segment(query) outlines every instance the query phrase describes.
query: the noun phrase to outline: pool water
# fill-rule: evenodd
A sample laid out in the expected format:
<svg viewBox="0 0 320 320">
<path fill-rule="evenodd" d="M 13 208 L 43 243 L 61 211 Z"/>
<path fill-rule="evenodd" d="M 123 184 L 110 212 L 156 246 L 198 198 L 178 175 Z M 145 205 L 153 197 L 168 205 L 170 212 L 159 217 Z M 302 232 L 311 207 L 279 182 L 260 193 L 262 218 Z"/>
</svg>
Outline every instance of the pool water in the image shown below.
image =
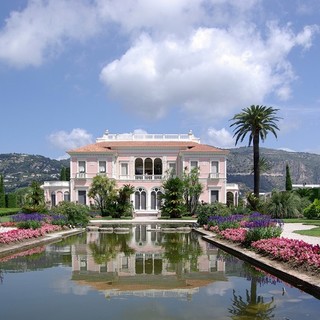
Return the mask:
<svg viewBox="0 0 320 320">
<path fill-rule="evenodd" d="M 198 234 L 187 231 L 167 230 L 163 231 L 159 225 L 135 224 L 124 230 L 102 232 L 96 231 L 84 233 L 47 246 L 36 248 L 0 259 L 1 280 L 0 287 L 1 319 L 91 319 L 152 319 L 319 319 L 320 301 L 314 297 L 230 255 L 201 239 Z"/>
</svg>

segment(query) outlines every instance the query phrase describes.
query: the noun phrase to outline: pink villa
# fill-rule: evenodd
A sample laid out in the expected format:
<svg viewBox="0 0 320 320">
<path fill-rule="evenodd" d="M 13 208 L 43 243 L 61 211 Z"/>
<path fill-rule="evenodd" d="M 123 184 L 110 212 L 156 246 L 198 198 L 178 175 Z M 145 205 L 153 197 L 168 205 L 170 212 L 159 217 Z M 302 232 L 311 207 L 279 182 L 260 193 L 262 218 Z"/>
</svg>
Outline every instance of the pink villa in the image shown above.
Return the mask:
<svg viewBox="0 0 320 320">
<path fill-rule="evenodd" d="M 101 138 L 96 139 L 96 143 L 68 151 L 70 158 L 70 181 L 46 181 L 43 186 L 48 206 L 53 206 L 64 200 L 89 205 L 94 203 L 93 199 L 88 198 L 88 194 L 93 178 L 97 175 L 102 175 L 116 180 L 118 189 L 126 184 L 134 185 L 135 191 L 131 198 L 134 210 L 133 216 L 160 216 L 160 195 L 163 191 L 162 186 L 163 180 L 171 173 L 180 177 L 185 169 L 190 170 L 195 167 L 200 167 L 200 181 L 203 186 L 203 192 L 200 197 L 201 202 L 211 203 L 216 202 L 227 203 L 227 199 L 237 206 L 239 189 L 237 184 L 227 184 L 226 164 L 228 151 L 200 143 L 200 139 L 196 138 L 191 131 L 187 134 L 139 134 L 135 133 L 125 134 L 110 134 L 107 130 Z"/>
</svg>

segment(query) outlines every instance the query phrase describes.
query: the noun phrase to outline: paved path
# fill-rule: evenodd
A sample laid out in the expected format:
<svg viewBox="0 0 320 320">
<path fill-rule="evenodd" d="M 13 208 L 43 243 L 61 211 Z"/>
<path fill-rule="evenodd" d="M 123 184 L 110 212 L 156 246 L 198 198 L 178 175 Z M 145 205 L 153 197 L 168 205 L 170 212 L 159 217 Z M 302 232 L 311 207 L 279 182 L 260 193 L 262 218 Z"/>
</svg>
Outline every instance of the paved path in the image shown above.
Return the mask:
<svg viewBox="0 0 320 320">
<path fill-rule="evenodd" d="M 314 245 L 319 244 L 320 246 L 320 237 L 316 237 L 301 235 L 293 232 L 293 231 L 302 230 L 307 230 L 315 228 L 315 226 L 311 225 L 305 225 L 301 223 L 285 223 L 283 229 L 283 233 L 282 231 L 281 237 L 292 239 L 302 240 L 306 242 Z"/>
</svg>

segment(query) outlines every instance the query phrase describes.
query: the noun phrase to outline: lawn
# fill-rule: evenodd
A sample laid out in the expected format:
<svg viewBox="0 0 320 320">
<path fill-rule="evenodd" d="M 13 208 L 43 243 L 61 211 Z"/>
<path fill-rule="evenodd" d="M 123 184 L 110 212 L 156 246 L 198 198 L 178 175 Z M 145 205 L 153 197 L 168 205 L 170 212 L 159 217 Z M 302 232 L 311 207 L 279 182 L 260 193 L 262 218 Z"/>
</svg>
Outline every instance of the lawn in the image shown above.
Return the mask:
<svg viewBox="0 0 320 320">
<path fill-rule="evenodd" d="M 297 218 L 293 218 L 291 219 L 282 219 L 284 223 L 302 223 L 306 225 L 311 225 L 320 226 L 320 220 L 315 220 L 317 219 L 311 220 L 313 219 Z"/>
<path fill-rule="evenodd" d="M 309 230 L 299 230 L 293 232 L 301 235 L 302 235 L 318 237 L 320 237 L 320 227 L 316 227 L 314 228 L 313 228 Z"/>
</svg>

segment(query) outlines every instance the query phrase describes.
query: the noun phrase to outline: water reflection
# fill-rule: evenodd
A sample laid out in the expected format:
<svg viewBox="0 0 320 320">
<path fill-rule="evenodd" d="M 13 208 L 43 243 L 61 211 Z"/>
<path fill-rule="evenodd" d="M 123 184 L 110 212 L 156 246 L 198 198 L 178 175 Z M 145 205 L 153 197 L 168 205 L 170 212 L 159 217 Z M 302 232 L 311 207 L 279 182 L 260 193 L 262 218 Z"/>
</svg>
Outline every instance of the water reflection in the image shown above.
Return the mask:
<svg viewBox="0 0 320 320">
<path fill-rule="evenodd" d="M 248 264 L 249 263 L 244 263 L 243 269 L 245 277 L 250 281 L 250 290 L 248 289 L 245 290 L 245 297 L 238 293 L 233 288 L 232 306 L 228 309 L 231 315 L 231 319 L 250 319 L 251 317 L 255 317 L 258 319 L 265 319 L 263 320 L 271 319 L 275 317 L 274 312 L 276 306 L 274 302 L 274 297 L 272 296 L 268 299 L 257 293 L 257 286 L 258 282 L 260 285 L 270 283 L 274 283 L 274 278 L 270 275 L 268 276 L 263 272 Z"/>
<path fill-rule="evenodd" d="M 87 232 L 44 247 L 35 248 L 0 259 L 0 281 L 0 299 L 3 303 L 6 318 L 15 319 L 9 306 L 12 299 L 23 306 L 30 314 L 33 312 L 23 297 L 15 293 L 27 291 L 29 300 L 40 299 L 51 301 L 54 289 L 55 303 L 64 305 L 69 300 L 73 306 L 72 310 L 78 319 L 86 319 L 84 306 L 86 302 L 80 298 L 85 296 L 97 311 L 93 319 L 107 310 L 118 314 L 112 319 L 122 319 L 130 315 L 130 319 L 193 319 L 198 317 L 202 319 L 301 319 L 305 317 L 312 319 L 318 319 L 319 300 L 287 285 L 275 277 L 259 270 L 204 241 L 194 232 L 163 229 L 158 225 L 141 224 L 119 229 Z M 29 280 L 32 285 L 32 289 L 24 287 L 24 283 Z M 22 281 L 16 279 L 18 272 Z M 75 295 L 80 303 L 75 303 Z M 52 319 L 58 316 L 52 313 Z M 101 295 L 108 300 L 100 299 Z M 60 298 L 57 293 L 65 296 Z M 123 314 L 126 309 L 128 314 Z"/>
<path fill-rule="evenodd" d="M 227 281 L 223 271 L 225 271 L 225 262 L 218 258 L 218 249 L 205 242 L 199 240 L 198 235 L 189 231 L 185 232 L 164 232 L 156 225 L 135 225 L 125 233 L 103 233 L 96 231 L 87 233 L 87 240 L 85 244 L 77 244 L 72 247 L 72 266 L 73 270 L 72 279 L 84 285 L 90 285 L 99 290 L 103 290 L 107 297 L 118 296 L 122 294 L 156 296 L 176 296 L 188 299 L 203 286 L 208 284 L 215 280 Z"/>
</svg>

